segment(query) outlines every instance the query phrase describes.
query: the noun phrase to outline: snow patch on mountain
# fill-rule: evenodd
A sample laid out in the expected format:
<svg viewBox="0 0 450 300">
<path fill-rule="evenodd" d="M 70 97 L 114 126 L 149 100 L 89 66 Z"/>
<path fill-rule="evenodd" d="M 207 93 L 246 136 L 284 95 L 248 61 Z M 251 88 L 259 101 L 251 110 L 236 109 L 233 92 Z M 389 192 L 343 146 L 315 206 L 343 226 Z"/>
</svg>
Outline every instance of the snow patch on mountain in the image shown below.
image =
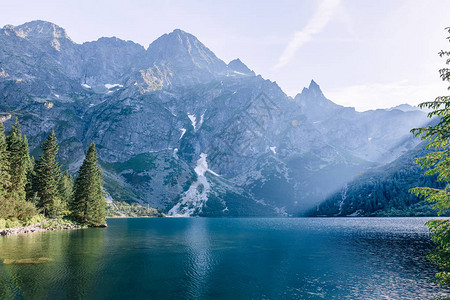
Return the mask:
<svg viewBox="0 0 450 300">
<path fill-rule="evenodd" d="M 110 89 L 117 87 L 121 88 L 124 86 L 120 84 L 115 83 L 117 84 L 104 84 L 105 88 Z"/>
<path fill-rule="evenodd" d="M 207 158 L 207 154 L 206 153 L 202 153 L 200 154 L 200 158 L 201 159 L 197 160 L 197 165 L 194 169 L 198 176 L 204 176 L 204 175 L 207 171 L 216 176 L 221 176 L 208 168 Z"/>
<path fill-rule="evenodd" d="M 187 112 L 188 117 L 190 120 L 194 129 L 195 132 L 196 130 L 196 116 L 192 114 L 188 113 Z"/>
<path fill-rule="evenodd" d="M 201 153 L 196 165 L 194 169 L 197 175 L 197 179 L 182 196 L 180 201 L 173 207 L 169 211 L 167 215 L 175 217 L 189 217 L 200 213 L 204 205 L 208 200 L 208 195 L 211 191 L 211 187 L 205 175 L 207 171 L 216 176 L 220 176 L 218 174 L 209 169 L 206 158 L 207 158 L 207 153 Z"/>
<path fill-rule="evenodd" d="M 239 75 L 247 76 L 249 75 L 241 72 L 235 71 L 233 71 L 235 75 L 236 74 Z"/>
<path fill-rule="evenodd" d="M 180 128 L 181 132 L 182 132 L 180 138 L 179 136 L 179 140 L 181 140 L 186 132 L 186 129 L 184 128 Z"/>
<path fill-rule="evenodd" d="M 273 147 L 269 147 L 270 149 L 273 153 L 273 154 L 277 154 L 276 149 L 278 147 L 274 146 L 271 146 Z"/>
<path fill-rule="evenodd" d="M 205 113 L 203 113 L 200 118 L 200 122 L 199 122 L 197 130 L 198 129 L 202 126 L 202 125 L 204 121 L 204 117 Z"/>
</svg>

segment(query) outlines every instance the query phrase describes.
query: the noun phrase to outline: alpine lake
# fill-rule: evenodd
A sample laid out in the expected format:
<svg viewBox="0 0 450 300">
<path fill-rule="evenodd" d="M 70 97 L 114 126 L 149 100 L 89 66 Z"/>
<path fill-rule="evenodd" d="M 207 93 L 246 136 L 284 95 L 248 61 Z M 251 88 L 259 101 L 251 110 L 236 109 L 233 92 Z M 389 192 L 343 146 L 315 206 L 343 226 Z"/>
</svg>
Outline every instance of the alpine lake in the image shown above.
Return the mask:
<svg viewBox="0 0 450 300">
<path fill-rule="evenodd" d="M 436 271 L 424 256 L 433 248 L 424 224 L 429 218 L 145 218 L 139 219 L 108 219 L 108 228 L 97 228 L 0 237 L 0 299 L 429 299 L 449 295 L 449 291 L 441 288 L 431 282 Z"/>
</svg>

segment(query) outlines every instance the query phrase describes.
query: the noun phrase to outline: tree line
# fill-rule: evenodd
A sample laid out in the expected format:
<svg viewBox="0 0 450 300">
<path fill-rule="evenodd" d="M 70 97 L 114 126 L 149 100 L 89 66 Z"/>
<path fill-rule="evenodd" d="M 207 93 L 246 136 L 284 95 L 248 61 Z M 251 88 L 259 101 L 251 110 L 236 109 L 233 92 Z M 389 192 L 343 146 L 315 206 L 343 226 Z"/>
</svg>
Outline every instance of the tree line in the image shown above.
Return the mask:
<svg viewBox="0 0 450 300">
<path fill-rule="evenodd" d="M 49 217 L 68 217 L 82 224 L 93 226 L 99 226 L 105 224 L 106 218 L 106 203 L 102 188 L 103 177 L 101 168 L 97 161 L 97 153 L 94 142 L 90 145 L 83 163 L 78 172 L 75 181 L 68 171 L 61 172 L 61 164 L 57 161 L 58 145 L 56 136 L 53 130 L 41 146 L 42 153 L 36 160 L 30 155 L 28 141 L 21 131 L 17 117 L 15 123 L 11 126 L 11 130 L 5 136 L 5 128 L 0 121 L 0 219 L 26 221 L 39 214 Z"/>
</svg>

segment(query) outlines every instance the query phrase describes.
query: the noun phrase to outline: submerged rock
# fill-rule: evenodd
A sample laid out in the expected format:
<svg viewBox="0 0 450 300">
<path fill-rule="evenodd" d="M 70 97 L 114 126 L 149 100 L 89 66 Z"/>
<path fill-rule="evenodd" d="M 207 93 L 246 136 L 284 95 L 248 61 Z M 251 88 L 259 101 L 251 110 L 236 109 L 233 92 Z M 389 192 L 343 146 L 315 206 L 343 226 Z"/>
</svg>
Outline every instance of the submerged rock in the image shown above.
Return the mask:
<svg viewBox="0 0 450 300">
<path fill-rule="evenodd" d="M 54 261 L 53 259 L 45 257 L 41 257 L 39 258 L 33 258 L 15 259 L 5 259 L 3 260 L 3 264 L 34 264 L 50 262 Z"/>
</svg>

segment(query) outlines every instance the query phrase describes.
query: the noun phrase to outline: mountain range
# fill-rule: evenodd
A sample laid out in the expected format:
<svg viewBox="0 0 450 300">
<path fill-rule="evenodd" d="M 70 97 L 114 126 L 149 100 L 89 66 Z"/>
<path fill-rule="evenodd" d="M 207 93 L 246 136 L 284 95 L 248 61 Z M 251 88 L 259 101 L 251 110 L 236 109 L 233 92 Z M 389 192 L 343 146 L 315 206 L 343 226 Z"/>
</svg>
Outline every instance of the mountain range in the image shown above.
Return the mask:
<svg viewBox="0 0 450 300">
<path fill-rule="evenodd" d="M 17 26 L 7 25 L 0 29 L 0 109 L 2 120 L 8 128 L 14 116 L 18 117 L 35 156 L 39 154 L 39 145 L 51 131 L 55 131 L 60 143 L 60 157 L 64 167 L 73 173 L 80 165 L 90 141 L 95 141 L 105 178 L 105 191 L 117 200 L 149 205 L 173 216 L 299 216 L 337 191 L 364 171 L 390 163 L 417 146 L 419 142 L 410 135 L 410 129 L 427 123 L 426 113 L 408 105 L 385 109 L 357 112 L 354 108 L 340 106 L 327 99 L 314 80 L 293 98 L 286 95 L 276 83 L 257 75 L 238 58 L 228 63 L 224 62 L 194 36 L 179 29 L 161 36 L 146 48 L 138 44 L 113 37 L 80 44 L 73 42 L 62 27 L 44 21 L 33 21 Z"/>
</svg>

